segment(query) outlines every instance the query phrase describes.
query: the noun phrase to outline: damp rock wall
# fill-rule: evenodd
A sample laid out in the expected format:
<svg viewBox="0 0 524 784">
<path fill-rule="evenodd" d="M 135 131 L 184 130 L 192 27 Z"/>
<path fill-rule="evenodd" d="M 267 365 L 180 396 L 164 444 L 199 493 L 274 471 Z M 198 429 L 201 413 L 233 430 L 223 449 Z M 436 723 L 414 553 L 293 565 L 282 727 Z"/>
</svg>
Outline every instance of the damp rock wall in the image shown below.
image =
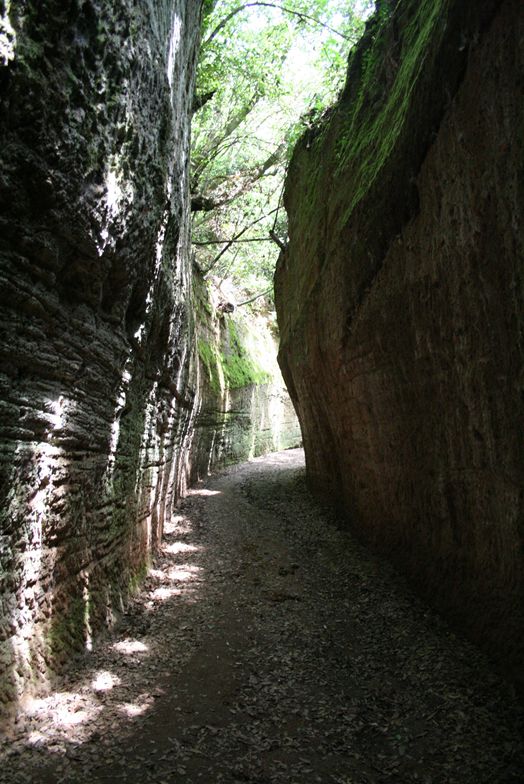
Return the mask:
<svg viewBox="0 0 524 784">
<path fill-rule="evenodd" d="M 200 23 L 200 0 L 13 0 L 0 3 L 0 638 L 0 712 L 22 692 L 47 682 L 74 651 L 89 649 L 97 632 L 112 622 L 143 573 L 171 506 L 188 479 L 187 448 L 193 417 L 193 395 L 189 377 L 192 350 L 187 177 L 190 114 Z"/>
<path fill-rule="evenodd" d="M 400 566 L 420 591 L 440 608 L 458 629 L 470 635 L 522 685 L 523 680 L 524 398 L 523 264 L 524 252 L 524 7 L 519 0 L 404 0 L 382 3 L 349 59 L 347 83 L 337 104 L 297 144 L 289 171 L 285 195 L 290 241 L 276 271 L 276 301 L 281 340 L 279 360 L 302 424 L 309 483 L 340 503 L 353 530 Z"/>
</svg>

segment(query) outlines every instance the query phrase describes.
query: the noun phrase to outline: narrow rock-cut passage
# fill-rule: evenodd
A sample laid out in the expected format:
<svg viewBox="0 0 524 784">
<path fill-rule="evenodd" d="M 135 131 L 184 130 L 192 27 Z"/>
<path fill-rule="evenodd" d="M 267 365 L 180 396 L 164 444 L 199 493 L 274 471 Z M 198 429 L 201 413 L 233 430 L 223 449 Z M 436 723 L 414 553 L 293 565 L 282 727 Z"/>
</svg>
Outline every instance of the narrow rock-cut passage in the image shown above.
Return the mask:
<svg viewBox="0 0 524 784">
<path fill-rule="evenodd" d="M 426 784 L 517 784 L 523 781 L 524 752 L 519 731 L 522 718 L 510 687 L 503 683 L 474 648 L 454 636 L 443 622 L 415 598 L 389 566 L 374 559 L 309 496 L 305 488 L 302 452 L 294 450 L 265 457 L 221 473 L 193 490 L 166 532 L 164 547 L 141 592 L 113 636 L 80 661 L 52 696 L 28 703 L 12 735 L 1 746 L 0 780 L 7 782 L 126 782 L 302 784 L 313 782 L 340 784 L 421 783 Z"/>
</svg>

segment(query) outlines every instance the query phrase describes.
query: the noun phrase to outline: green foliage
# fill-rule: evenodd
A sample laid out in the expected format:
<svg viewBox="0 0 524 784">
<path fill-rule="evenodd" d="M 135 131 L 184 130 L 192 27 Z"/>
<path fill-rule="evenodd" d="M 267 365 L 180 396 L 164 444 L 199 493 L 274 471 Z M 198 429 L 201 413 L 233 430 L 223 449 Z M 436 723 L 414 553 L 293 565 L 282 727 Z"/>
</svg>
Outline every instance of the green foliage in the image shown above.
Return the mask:
<svg viewBox="0 0 524 784">
<path fill-rule="evenodd" d="M 202 14 L 203 24 L 203 28 L 205 29 L 210 14 L 211 14 L 216 3 L 216 0 L 203 0 Z"/>
<path fill-rule="evenodd" d="M 283 240 L 287 234 L 286 218 L 281 203 L 284 175 L 295 142 L 334 98 L 344 79 L 350 40 L 357 40 L 363 29 L 363 20 L 352 11 L 354 3 L 347 0 L 295 0 L 280 5 L 315 18 L 340 32 L 345 38 L 305 18 L 263 6 L 253 6 L 234 13 L 243 4 L 238 0 L 219 0 L 206 4 L 202 37 L 203 43 L 198 72 L 197 95 L 214 95 L 193 117 L 192 193 L 206 198 L 213 209 L 195 212 L 193 231 L 198 262 L 204 271 L 211 271 L 221 279 L 229 277 L 249 295 L 267 289 L 270 284 L 279 248 L 269 238 L 270 229 Z M 248 224 L 266 214 L 267 218 L 260 221 L 216 260 L 224 244 L 199 244 L 231 239 Z"/>
</svg>

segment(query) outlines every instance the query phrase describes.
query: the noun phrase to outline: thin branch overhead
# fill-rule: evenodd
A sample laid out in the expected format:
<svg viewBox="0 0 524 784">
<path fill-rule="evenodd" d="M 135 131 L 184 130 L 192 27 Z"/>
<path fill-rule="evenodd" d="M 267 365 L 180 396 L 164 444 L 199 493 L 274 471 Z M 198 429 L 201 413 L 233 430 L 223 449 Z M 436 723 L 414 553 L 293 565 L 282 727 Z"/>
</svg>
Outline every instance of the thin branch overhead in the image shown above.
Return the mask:
<svg viewBox="0 0 524 784">
<path fill-rule="evenodd" d="M 218 244 L 222 244 L 227 243 L 228 245 L 240 243 L 261 242 L 273 242 L 272 237 L 255 237 L 257 238 L 235 239 L 220 239 L 205 241 L 193 241 L 192 244 L 196 246 L 206 246 Z"/>
<path fill-rule="evenodd" d="M 257 1 L 246 3 L 236 8 L 223 18 L 203 43 L 203 47 L 207 46 L 227 24 L 235 15 L 247 8 L 258 6 L 273 8 L 277 9 L 285 13 L 296 16 L 303 20 L 323 27 L 338 36 L 348 41 L 352 39 L 344 34 L 316 18 L 301 12 L 292 9 L 287 6 L 275 3 Z"/>
<path fill-rule="evenodd" d="M 254 225 L 255 225 L 267 217 L 275 213 L 278 208 L 276 208 L 259 217 L 243 228 L 230 240 L 227 243 L 213 260 L 205 272 L 205 276 L 213 269 L 224 254 L 246 231 Z"/>
<path fill-rule="evenodd" d="M 238 308 L 247 304 L 249 304 L 254 301 L 262 297 L 267 295 L 273 291 L 273 287 L 271 285 L 271 287 L 260 293 L 240 303 L 235 306 Z"/>
</svg>

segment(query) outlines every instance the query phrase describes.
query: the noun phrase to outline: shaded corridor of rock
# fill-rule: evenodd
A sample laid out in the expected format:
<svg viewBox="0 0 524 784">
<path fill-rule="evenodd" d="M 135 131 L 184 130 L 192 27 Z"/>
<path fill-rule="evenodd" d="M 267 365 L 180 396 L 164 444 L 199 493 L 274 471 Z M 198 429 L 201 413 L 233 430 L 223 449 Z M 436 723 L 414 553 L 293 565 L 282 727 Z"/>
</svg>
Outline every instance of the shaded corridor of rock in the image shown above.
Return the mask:
<svg viewBox="0 0 524 784">
<path fill-rule="evenodd" d="M 96 652 L 84 658 L 52 699 L 36 702 L 11 739 L 3 743 L 0 780 L 10 784 L 39 783 L 136 782 L 299 784 L 318 782 L 329 784 L 521 784 L 524 754 L 520 733 L 521 717 L 509 685 L 502 682 L 475 648 L 457 638 L 446 625 L 411 593 L 394 571 L 359 545 L 306 493 L 302 451 L 290 450 L 235 467 L 194 488 L 167 529 L 163 549 L 148 578 L 146 589 L 130 608 L 123 627 Z"/>
<path fill-rule="evenodd" d="M 1 739 L 1 784 L 103 782 L 306 784 L 523 784 L 522 716 L 513 691 L 523 682 L 523 507 L 522 282 L 524 5 L 518 0 L 405 0 L 379 3 L 349 61 L 348 80 L 337 104 L 308 127 L 290 162 L 284 203 L 289 217 L 289 243 L 272 230 L 282 251 L 276 277 L 281 366 L 300 419 L 300 428 L 275 366 L 275 314 L 224 309 L 190 250 L 189 143 L 203 7 L 209 13 L 211 0 L 0 0 L 0 720 L 8 733 Z M 303 434 L 307 459 L 292 451 L 242 465 L 188 488 L 215 467 L 299 443 Z M 421 601 L 422 594 L 492 655 L 510 682 Z M 309 496 L 307 487 L 323 492 L 345 512 L 339 520 Z M 365 541 L 402 569 L 402 577 L 361 547 Z"/>
</svg>

